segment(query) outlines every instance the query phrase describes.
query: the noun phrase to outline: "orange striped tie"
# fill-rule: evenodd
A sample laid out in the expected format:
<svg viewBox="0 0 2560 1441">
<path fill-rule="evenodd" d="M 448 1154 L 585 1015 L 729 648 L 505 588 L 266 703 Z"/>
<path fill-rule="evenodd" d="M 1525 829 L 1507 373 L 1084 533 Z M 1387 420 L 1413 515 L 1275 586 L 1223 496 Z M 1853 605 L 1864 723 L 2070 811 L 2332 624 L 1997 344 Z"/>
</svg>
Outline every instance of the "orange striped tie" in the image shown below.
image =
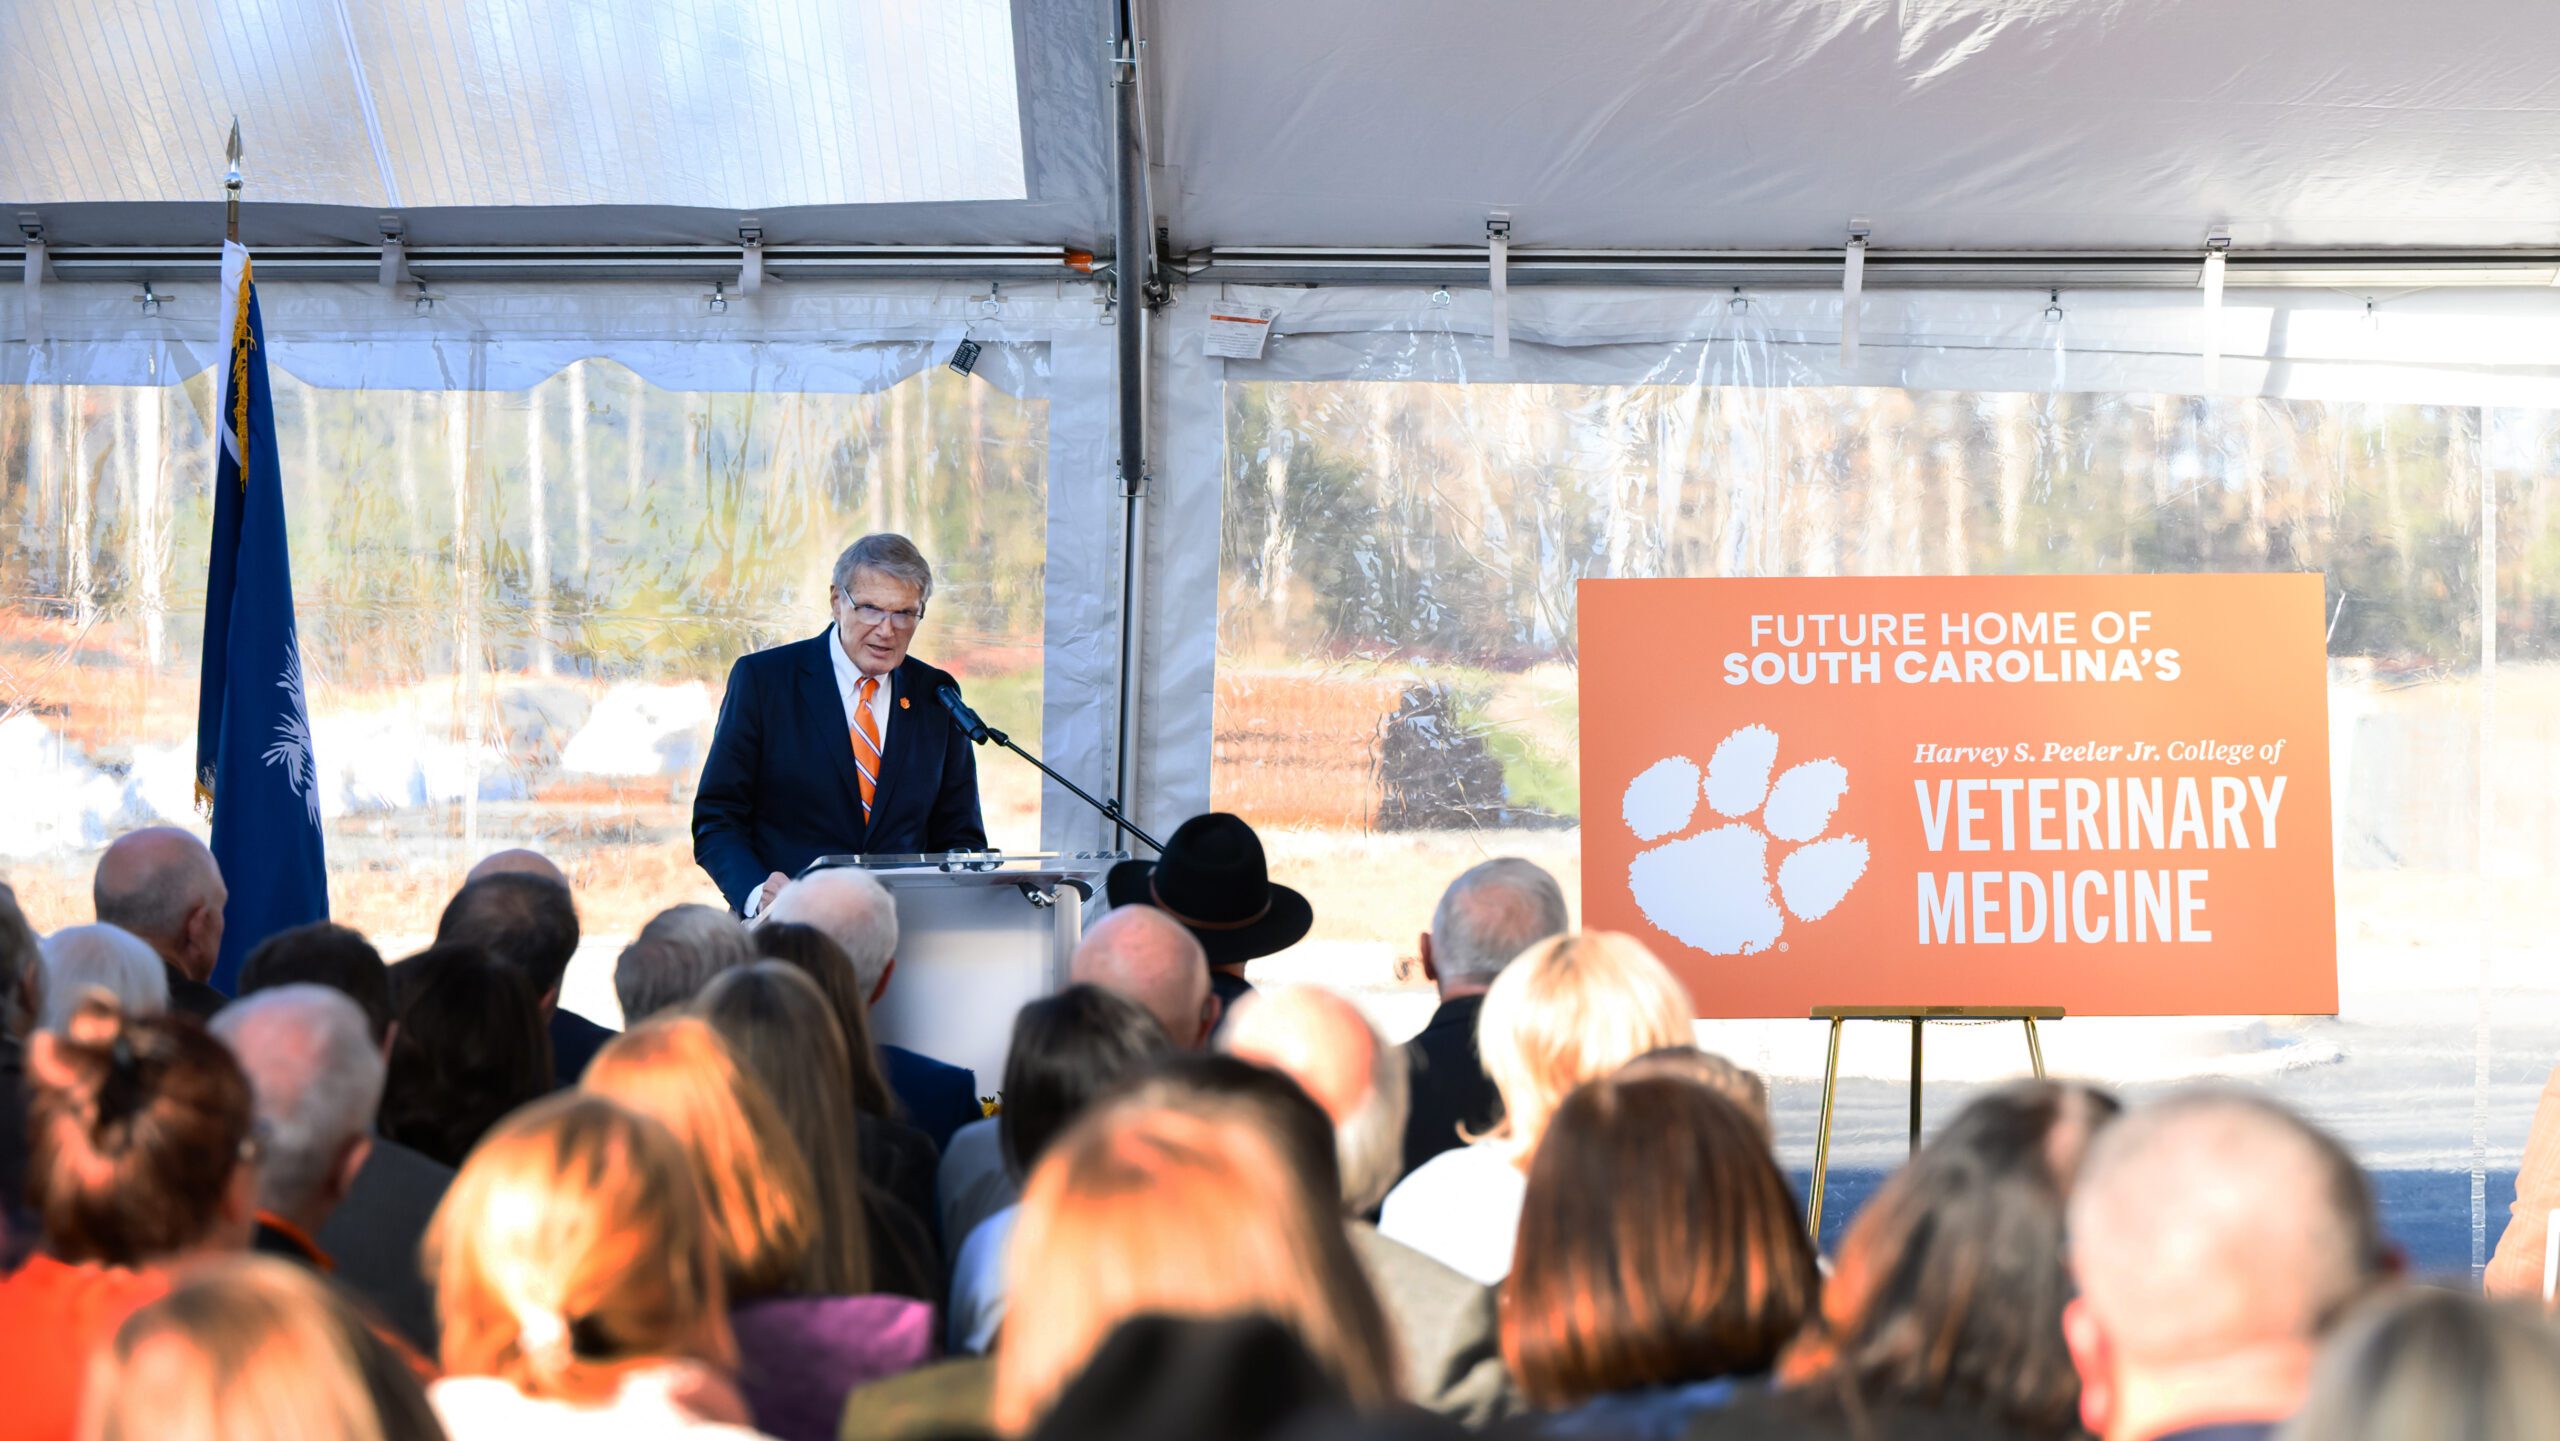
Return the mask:
<svg viewBox="0 0 2560 1441">
<path fill-rule="evenodd" d="M 864 676 L 859 685 L 852 738 L 859 779 L 859 791 L 866 823 L 870 820 L 881 760 L 881 744 L 872 704 L 879 685 L 877 678 Z"/>
</svg>

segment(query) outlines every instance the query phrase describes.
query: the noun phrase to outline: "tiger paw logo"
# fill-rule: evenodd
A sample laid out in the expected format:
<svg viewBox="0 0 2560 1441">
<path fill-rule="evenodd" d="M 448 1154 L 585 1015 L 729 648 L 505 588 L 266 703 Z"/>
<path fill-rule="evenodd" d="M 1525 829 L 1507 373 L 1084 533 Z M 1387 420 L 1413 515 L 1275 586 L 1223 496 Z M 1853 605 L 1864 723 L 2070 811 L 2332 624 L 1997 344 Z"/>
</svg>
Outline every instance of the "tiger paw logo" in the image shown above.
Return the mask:
<svg viewBox="0 0 2560 1441">
<path fill-rule="evenodd" d="M 1841 902 L 1868 868 L 1868 844 L 1855 836 L 1823 837 L 1849 785 L 1847 770 L 1829 758 L 1799 762 L 1773 779 L 1781 738 L 1767 727 L 1754 724 L 1737 729 L 1718 744 L 1704 770 L 1686 756 L 1670 756 L 1648 767 L 1628 784 L 1621 804 L 1624 822 L 1639 841 L 1653 843 L 1634 858 L 1628 876 L 1633 897 L 1648 921 L 1672 937 L 1713 956 L 1749 955 L 1776 945 L 1789 921 L 1816 922 Z M 1710 814 L 1698 819 L 1701 800 Z"/>
</svg>

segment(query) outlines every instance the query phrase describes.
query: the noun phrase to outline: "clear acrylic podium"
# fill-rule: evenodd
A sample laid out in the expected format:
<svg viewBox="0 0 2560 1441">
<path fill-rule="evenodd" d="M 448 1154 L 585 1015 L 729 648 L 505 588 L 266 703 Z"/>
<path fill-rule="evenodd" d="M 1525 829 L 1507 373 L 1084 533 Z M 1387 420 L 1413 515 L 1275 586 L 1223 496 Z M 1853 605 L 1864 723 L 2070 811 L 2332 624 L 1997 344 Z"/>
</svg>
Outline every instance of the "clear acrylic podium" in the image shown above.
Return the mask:
<svg viewBox="0 0 2560 1441">
<path fill-rule="evenodd" d="M 894 897 L 901 929 L 896 966 L 887 991 L 869 1017 L 875 1042 L 894 1043 L 975 1072 L 981 1096 L 999 1091 L 1014 1017 L 1022 1005 L 1064 987 L 1073 951 L 1081 940 L 1086 904 L 1101 891 L 1104 875 L 1126 852 L 1086 852 L 1073 854 L 840 855 L 820 857 L 801 873 L 850 866 L 869 871 Z"/>
</svg>

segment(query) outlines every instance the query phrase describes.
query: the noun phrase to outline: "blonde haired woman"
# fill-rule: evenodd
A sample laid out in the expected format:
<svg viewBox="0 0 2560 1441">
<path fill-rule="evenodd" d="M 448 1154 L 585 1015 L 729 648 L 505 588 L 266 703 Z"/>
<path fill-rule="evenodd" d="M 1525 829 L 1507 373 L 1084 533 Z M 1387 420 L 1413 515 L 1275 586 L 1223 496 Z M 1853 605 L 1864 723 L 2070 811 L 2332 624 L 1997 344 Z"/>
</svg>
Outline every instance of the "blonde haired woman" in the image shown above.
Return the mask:
<svg viewBox="0 0 2560 1441">
<path fill-rule="evenodd" d="M 932 1359 L 936 1327 L 931 1306 L 895 1295 L 793 1295 L 820 1230 L 814 1187 L 799 1148 L 764 1085 L 743 1069 L 715 1028 L 697 1017 L 661 1017 L 611 1041 L 583 1073 L 581 1088 L 613 1099 L 666 1125 L 689 1155 L 704 1196 L 728 1291 L 731 1323 L 741 1354 L 739 1383 L 759 1427 L 787 1441 L 832 1441 L 848 1390 Z"/>
<path fill-rule="evenodd" d="M 444 1379 L 433 1386 L 430 1398 L 454 1441 L 542 1436 L 547 1441 L 674 1436 L 747 1437 L 745 1408 L 728 1380 L 735 1359 L 717 1243 L 685 1151 L 664 1126 L 603 1097 L 571 1091 L 526 1106 L 492 1129 L 464 1163 L 437 1210 L 424 1249 L 438 1295 Z"/>
<path fill-rule="evenodd" d="M 134 1313 L 90 1363 L 83 1441 L 263 1441 L 327 1436 L 342 1441 L 443 1441 L 444 1435 L 416 1379 L 346 1301 L 315 1275 L 280 1260 L 239 1256 L 186 1271 L 167 1295 Z"/>
<path fill-rule="evenodd" d="M 1692 1003 L 1680 984 L 1640 941 L 1619 932 L 1581 932 L 1540 942 L 1506 965 L 1488 991 L 1478 1020 L 1477 1049 L 1503 1103 L 1505 1118 L 1489 1135 L 1425 1162 L 1391 1191 L 1382 1209 L 1379 1231 L 1491 1287 L 1508 1276 L 1526 1183 L 1526 1170 L 1553 1113 L 1575 1088 L 1657 1048 L 1693 1045 Z"/>
<path fill-rule="evenodd" d="M 997 1431 L 1015 1436 L 1032 1429 L 1122 1321 L 1148 1314 L 1206 1318 L 1261 1312 L 1287 1325 L 1362 1407 L 1386 1406 L 1397 1398 L 1396 1352 L 1387 1323 L 1334 1210 L 1336 1202 L 1294 1169 L 1256 1111 L 1205 1097 L 1176 1103 L 1141 1098 L 1107 1106 L 1078 1123 L 1045 1153 L 1028 1181 L 1009 1256 L 1010 1308 L 997 1352 L 992 1417 Z"/>
</svg>

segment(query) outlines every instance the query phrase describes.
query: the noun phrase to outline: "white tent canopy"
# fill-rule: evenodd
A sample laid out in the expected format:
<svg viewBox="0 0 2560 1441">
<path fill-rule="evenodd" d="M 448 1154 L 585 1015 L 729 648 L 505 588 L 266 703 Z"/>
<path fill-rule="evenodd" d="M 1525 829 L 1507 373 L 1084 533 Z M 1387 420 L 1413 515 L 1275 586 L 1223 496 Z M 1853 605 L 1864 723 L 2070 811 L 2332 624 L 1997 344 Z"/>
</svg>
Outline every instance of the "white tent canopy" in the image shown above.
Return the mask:
<svg viewBox="0 0 2560 1441">
<path fill-rule="evenodd" d="M 1839 245 L 1852 218 L 1871 223 L 1878 249 L 2197 249 L 2218 228 L 2238 246 L 2550 246 L 2560 241 L 2558 11 L 2530 0 L 2296 0 L 2249 6 L 2109 0 L 1634 0 L 1597 9 L 1536 0 L 1191 1 L 1143 6 L 1154 207 L 1177 247 L 1479 245 L 1488 211 L 1509 210 L 1520 246 L 1804 249 Z M 1111 177 L 1106 99 L 1111 7 L 1096 0 L 474 0 L 277 0 L 17 0 L 0 17 L 0 206 L 37 211 L 54 243 L 172 243 L 193 230 L 210 239 L 228 118 L 248 136 L 252 242 L 372 244 L 393 212 L 417 244 L 725 242 L 753 214 L 772 241 L 1108 245 Z"/>
</svg>

